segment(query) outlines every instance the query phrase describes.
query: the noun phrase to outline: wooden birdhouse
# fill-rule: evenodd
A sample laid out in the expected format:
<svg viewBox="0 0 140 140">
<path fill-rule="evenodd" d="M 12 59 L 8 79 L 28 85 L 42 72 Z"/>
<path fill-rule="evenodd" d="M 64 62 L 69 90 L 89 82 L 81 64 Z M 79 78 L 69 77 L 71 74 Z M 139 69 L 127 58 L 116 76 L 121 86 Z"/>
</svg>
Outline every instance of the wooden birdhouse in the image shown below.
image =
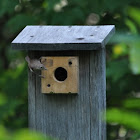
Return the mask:
<svg viewBox="0 0 140 140">
<path fill-rule="evenodd" d="M 105 72 L 106 66 L 105 59 L 105 46 L 115 31 L 115 27 L 112 25 L 108 25 L 106 26 L 29 26 L 25 27 L 21 33 L 16 37 L 12 43 L 12 48 L 18 50 L 24 50 L 28 51 L 28 56 L 32 59 L 37 59 L 41 58 L 40 62 L 48 69 L 46 70 L 37 71 L 38 75 L 34 74 L 29 69 L 28 82 L 28 91 L 29 121 L 29 127 L 33 129 L 61 140 L 106 140 L 106 127 L 105 123 L 102 119 L 102 115 L 106 108 L 106 79 Z M 43 77 L 39 77 L 40 73 Z"/>
</svg>

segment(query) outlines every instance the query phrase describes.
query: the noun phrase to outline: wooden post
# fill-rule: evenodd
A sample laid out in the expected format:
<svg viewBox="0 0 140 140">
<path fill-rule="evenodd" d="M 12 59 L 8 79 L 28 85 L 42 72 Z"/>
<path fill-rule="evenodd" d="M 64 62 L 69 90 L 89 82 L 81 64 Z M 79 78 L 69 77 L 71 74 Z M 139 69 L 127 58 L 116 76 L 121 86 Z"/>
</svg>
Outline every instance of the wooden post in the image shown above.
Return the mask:
<svg viewBox="0 0 140 140">
<path fill-rule="evenodd" d="M 111 36 L 114 32 L 114 26 L 109 26 L 46 26 L 27 26 L 18 36 L 12 43 L 12 48 L 20 50 L 28 50 L 28 55 L 32 58 L 38 58 L 42 56 L 79 56 L 79 93 L 75 95 L 69 94 L 58 94 L 46 95 L 41 93 L 41 78 L 40 78 L 29 71 L 28 80 L 29 78 L 28 87 L 29 123 L 29 128 L 42 132 L 47 135 L 57 138 L 61 140 L 106 140 L 106 125 L 102 118 L 102 114 L 106 109 L 106 89 L 105 66 L 105 45 Z"/>
</svg>

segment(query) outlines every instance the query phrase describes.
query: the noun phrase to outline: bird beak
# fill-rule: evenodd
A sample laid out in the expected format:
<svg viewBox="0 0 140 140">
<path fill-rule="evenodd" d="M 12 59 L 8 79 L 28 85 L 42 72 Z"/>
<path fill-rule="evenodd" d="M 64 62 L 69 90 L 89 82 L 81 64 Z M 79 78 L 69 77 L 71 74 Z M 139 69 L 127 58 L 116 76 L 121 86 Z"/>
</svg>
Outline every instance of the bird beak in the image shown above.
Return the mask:
<svg viewBox="0 0 140 140">
<path fill-rule="evenodd" d="M 44 69 L 47 70 L 46 66 Z"/>
</svg>

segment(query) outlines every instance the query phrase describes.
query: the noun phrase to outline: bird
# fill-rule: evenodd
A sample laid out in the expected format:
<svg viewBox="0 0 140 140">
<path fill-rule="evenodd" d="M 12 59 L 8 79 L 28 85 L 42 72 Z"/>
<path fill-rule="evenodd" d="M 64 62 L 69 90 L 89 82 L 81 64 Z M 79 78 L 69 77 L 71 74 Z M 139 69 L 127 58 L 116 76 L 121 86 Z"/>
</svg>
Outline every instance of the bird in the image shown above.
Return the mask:
<svg viewBox="0 0 140 140">
<path fill-rule="evenodd" d="M 37 74 L 33 71 L 38 70 L 47 70 L 47 69 L 43 63 L 41 62 L 41 58 L 37 59 L 32 59 L 27 55 L 25 58 L 26 62 L 27 60 L 28 66 L 31 72 Z M 43 78 L 45 78 L 41 75 L 38 76 Z"/>
</svg>

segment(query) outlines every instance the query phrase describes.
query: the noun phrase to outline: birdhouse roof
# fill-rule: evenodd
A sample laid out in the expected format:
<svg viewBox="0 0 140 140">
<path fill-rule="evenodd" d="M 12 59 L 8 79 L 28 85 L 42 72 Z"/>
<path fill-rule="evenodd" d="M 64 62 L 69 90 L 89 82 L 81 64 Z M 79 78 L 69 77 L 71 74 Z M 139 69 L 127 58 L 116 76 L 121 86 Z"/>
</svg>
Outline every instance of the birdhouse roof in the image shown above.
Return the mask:
<svg viewBox="0 0 140 140">
<path fill-rule="evenodd" d="M 106 25 L 102 26 L 26 26 L 13 41 L 12 44 L 12 48 L 18 50 L 46 50 L 50 51 L 65 50 L 97 50 L 105 47 L 106 44 L 114 33 L 115 31 L 115 26 L 113 25 Z"/>
</svg>

